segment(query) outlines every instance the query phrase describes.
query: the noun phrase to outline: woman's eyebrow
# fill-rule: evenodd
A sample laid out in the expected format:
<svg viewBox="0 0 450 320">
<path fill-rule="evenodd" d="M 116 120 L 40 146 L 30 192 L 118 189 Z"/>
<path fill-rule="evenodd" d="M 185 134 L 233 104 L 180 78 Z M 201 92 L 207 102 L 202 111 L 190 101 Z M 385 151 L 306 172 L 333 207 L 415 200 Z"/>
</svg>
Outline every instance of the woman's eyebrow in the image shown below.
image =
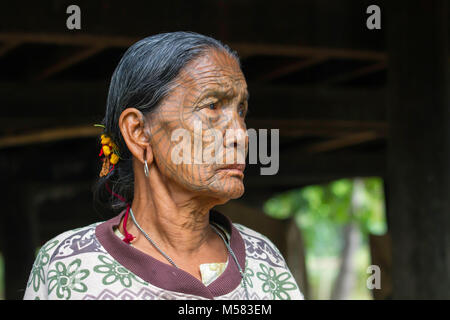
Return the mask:
<svg viewBox="0 0 450 320">
<path fill-rule="evenodd" d="M 228 90 L 225 90 L 221 88 L 208 88 L 201 92 L 198 97 L 197 102 L 202 100 L 211 96 L 216 96 L 221 98 L 226 97 L 233 97 L 232 90 L 226 89 Z"/>
<path fill-rule="evenodd" d="M 220 98 L 231 98 L 237 96 L 239 96 L 233 88 L 226 88 L 226 89 L 220 86 L 216 86 L 218 87 L 212 87 L 206 88 L 198 94 L 197 99 L 196 99 L 194 104 L 196 104 L 205 99 L 214 96 Z M 243 96 L 244 99 L 248 101 L 249 97 L 249 93 L 246 89 L 245 92 Z"/>
</svg>

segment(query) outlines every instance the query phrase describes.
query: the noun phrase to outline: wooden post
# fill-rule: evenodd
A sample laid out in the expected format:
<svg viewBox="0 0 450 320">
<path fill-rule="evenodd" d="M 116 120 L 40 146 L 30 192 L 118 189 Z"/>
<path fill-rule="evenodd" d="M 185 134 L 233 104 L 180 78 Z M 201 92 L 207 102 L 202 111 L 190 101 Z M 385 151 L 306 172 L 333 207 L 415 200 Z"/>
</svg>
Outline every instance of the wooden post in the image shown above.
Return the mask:
<svg viewBox="0 0 450 320">
<path fill-rule="evenodd" d="M 5 299 L 11 300 L 22 299 L 32 267 L 35 258 L 36 242 L 36 224 L 32 222 L 32 198 L 26 186 L 26 183 L 5 184 L 2 188 L 6 201 L 2 215 L 1 231 L 2 239 L 2 246 L 1 250 L 3 254 L 4 265 Z"/>
<path fill-rule="evenodd" d="M 450 106 L 448 92 L 449 85 L 448 66 L 448 9 L 446 0 L 427 1 L 423 0 L 401 0 L 388 2 L 388 23 L 386 27 L 388 36 L 388 116 L 390 131 L 388 142 L 389 226 L 392 239 L 393 271 L 393 299 L 450 299 L 450 293 Z"/>
</svg>

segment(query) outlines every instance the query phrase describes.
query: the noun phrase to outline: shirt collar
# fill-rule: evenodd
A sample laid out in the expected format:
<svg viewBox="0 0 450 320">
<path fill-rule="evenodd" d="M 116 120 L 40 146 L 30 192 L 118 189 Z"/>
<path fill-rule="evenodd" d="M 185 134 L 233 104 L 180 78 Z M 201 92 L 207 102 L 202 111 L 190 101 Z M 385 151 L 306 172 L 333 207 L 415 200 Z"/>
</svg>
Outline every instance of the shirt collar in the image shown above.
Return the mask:
<svg viewBox="0 0 450 320">
<path fill-rule="evenodd" d="M 242 278 L 238 268 L 234 260 L 228 252 L 228 265 L 224 272 L 215 280 L 207 286 L 206 286 L 199 280 L 187 272 L 168 264 L 164 263 L 141 251 L 127 244 L 118 238 L 114 233 L 114 228 L 118 226 L 125 213 L 125 209 L 120 214 L 113 218 L 100 224 L 96 228 L 96 236 L 100 243 L 113 258 L 126 268 L 142 279 L 151 284 L 164 290 L 174 291 L 180 293 L 199 296 L 211 299 L 218 296 L 224 295 L 234 290 L 240 283 Z M 210 221 L 217 223 L 228 231 L 230 235 L 230 246 L 234 253 L 243 271 L 244 270 L 246 257 L 244 241 L 240 233 L 227 217 L 215 210 L 210 210 Z"/>
</svg>

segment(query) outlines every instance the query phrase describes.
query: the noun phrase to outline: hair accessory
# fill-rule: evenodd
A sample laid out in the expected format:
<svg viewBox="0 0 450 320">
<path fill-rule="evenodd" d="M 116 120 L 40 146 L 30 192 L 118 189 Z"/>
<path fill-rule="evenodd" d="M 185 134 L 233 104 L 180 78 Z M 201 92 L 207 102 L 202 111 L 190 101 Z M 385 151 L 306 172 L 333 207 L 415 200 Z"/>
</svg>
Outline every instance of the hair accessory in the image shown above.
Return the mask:
<svg viewBox="0 0 450 320">
<path fill-rule="evenodd" d="M 120 158 L 120 154 L 117 146 L 112 139 L 111 136 L 104 132 L 100 137 L 102 146 L 99 153 L 99 157 L 103 157 L 103 163 L 101 171 L 99 175 L 101 177 L 108 175 L 114 168 L 114 167 L 118 162 Z M 95 124 L 93 126 L 101 127 L 105 129 L 105 125 Z"/>
<path fill-rule="evenodd" d="M 135 237 L 127 231 L 127 222 L 131 207 L 129 203 L 127 203 L 126 199 L 112 191 L 109 185 L 106 181 L 105 186 L 109 193 L 117 198 L 121 201 L 125 203 L 127 208 L 124 216 L 123 223 L 123 228 L 125 236 L 123 240 L 124 242 L 128 244 L 135 239 Z"/>
</svg>

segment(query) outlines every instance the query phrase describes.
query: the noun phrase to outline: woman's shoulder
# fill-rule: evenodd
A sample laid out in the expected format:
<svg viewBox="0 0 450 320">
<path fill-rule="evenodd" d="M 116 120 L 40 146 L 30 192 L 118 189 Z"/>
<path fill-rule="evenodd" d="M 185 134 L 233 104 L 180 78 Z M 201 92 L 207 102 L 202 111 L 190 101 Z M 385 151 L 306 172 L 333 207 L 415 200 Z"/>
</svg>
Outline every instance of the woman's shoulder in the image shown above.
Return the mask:
<svg viewBox="0 0 450 320">
<path fill-rule="evenodd" d="M 271 244 L 272 245 L 274 245 L 270 239 L 266 236 L 259 232 L 246 226 L 239 223 L 233 223 L 233 225 L 241 234 L 242 235 L 248 237 L 257 238 Z"/>
<path fill-rule="evenodd" d="M 91 258 L 90 253 L 105 252 L 97 239 L 95 234 L 96 226 L 102 222 L 98 222 L 79 228 L 73 229 L 63 232 L 47 241 L 41 246 L 34 261 L 26 287 L 24 299 L 47 299 L 50 292 L 57 287 L 57 296 L 64 294 L 62 287 L 58 283 L 60 275 L 75 276 L 79 277 L 89 273 L 89 271 L 80 269 L 81 262 Z"/>
<path fill-rule="evenodd" d="M 237 223 L 233 223 L 233 225 L 240 233 L 244 241 L 248 251 L 253 252 L 257 251 L 259 252 L 263 251 L 275 257 L 279 261 L 284 263 L 284 259 L 280 251 L 274 243 L 266 236 L 261 233 L 241 224 Z"/>
<path fill-rule="evenodd" d="M 255 289 L 260 288 L 259 294 L 263 295 L 269 293 L 271 299 L 303 299 L 303 296 L 294 277 L 290 271 L 288 266 L 282 254 L 273 242 L 266 236 L 258 232 L 240 224 L 232 223 L 241 235 L 245 243 L 246 261 L 246 269 L 245 273 L 247 278 L 247 283 Z"/>
<path fill-rule="evenodd" d="M 48 257 L 48 263 L 65 258 L 74 256 L 81 253 L 97 251 L 101 246 L 96 237 L 95 232 L 97 226 L 103 222 L 97 222 L 86 226 L 65 231 L 45 242 L 39 250 L 39 255 Z"/>
<path fill-rule="evenodd" d="M 267 237 L 259 232 L 252 229 L 238 222 L 232 220 L 225 214 L 215 209 L 210 212 L 212 212 L 211 219 L 216 222 L 220 225 L 222 225 L 227 229 L 229 229 L 231 224 L 233 230 L 234 229 L 237 230 L 244 241 L 246 246 L 246 248 L 254 246 L 257 246 L 264 250 L 275 251 L 279 255 L 281 255 L 280 252 L 274 243 Z"/>
</svg>

